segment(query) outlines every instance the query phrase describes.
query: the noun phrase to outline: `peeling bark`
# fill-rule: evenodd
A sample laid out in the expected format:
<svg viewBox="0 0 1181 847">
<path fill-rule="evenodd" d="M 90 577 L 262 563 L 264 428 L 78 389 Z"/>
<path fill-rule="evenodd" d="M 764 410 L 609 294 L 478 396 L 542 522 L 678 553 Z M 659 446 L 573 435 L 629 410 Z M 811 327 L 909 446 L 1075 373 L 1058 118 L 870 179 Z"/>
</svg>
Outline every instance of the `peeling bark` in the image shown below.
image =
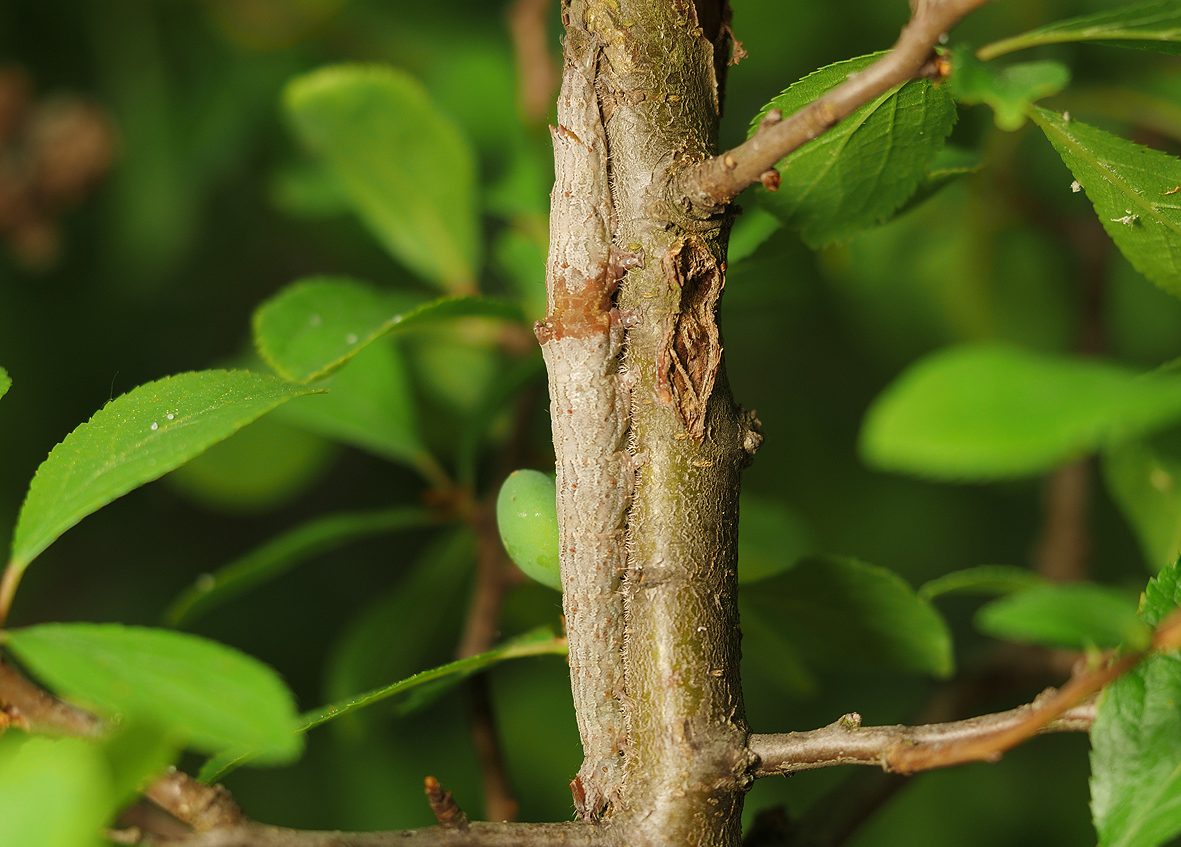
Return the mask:
<svg viewBox="0 0 1181 847">
<path fill-rule="evenodd" d="M 722 357 L 722 350 L 716 313 L 724 282 L 722 267 L 702 239 L 689 235 L 677 241 L 665 256 L 663 267 L 670 284 L 680 294 L 680 305 L 670 323 L 658 360 L 658 392 L 662 399 L 675 407 L 690 436 L 700 442 L 704 437 L 706 413 Z"/>
</svg>

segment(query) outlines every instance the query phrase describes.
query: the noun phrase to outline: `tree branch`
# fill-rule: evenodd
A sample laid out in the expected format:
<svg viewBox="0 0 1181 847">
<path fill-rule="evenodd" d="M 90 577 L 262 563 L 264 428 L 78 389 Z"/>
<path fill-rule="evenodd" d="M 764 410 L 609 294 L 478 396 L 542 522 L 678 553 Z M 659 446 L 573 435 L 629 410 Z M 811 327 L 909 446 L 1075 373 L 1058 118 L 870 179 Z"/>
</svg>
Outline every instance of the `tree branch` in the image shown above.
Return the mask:
<svg viewBox="0 0 1181 847">
<path fill-rule="evenodd" d="M 158 807 L 197 832 L 205 832 L 223 828 L 234 828 L 248 823 L 241 809 L 226 789 L 220 785 L 207 785 L 174 768 L 170 768 L 166 773 L 154 781 L 144 792 L 144 796 Z"/>
<path fill-rule="evenodd" d="M 1153 653 L 1181 648 L 1181 610 L 1175 611 L 1159 624 L 1147 649 L 1121 655 L 1109 654 L 1104 661 L 1084 670 L 1059 689 L 1049 689 L 1030 704 L 1009 711 L 958 721 L 914 727 L 899 726 L 861 727 L 859 715 L 851 714 L 822 729 L 804 732 L 750 736 L 749 747 L 759 758 L 755 776 L 788 774 L 804 770 L 847 764 L 875 764 L 890 772 L 905 774 L 978 761 L 996 761 L 1007 751 L 1035 735 L 1052 732 L 1088 730 L 1094 716 L 1094 707 L 1089 702 L 1102 688 L 1130 670 Z"/>
<path fill-rule="evenodd" d="M 466 829 L 439 826 L 422 829 L 366 833 L 320 832 L 295 830 L 254 824 L 208 832 L 171 840 L 150 840 L 143 843 L 157 847 L 389 847 L 412 844 L 416 847 L 559 847 L 604 847 L 617 844 L 606 826 L 587 823 L 534 824 L 530 823 L 473 823 Z"/>
<path fill-rule="evenodd" d="M 909 773 L 943 766 L 940 758 L 949 748 L 988 739 L 1022 724 L 1038 706 L 1031 704 L 1004 712 L 958 721 L 917 726 L 891 726 L 861 727 L 859 714 L 852 713 L 823 728 L 811 731 L 750 736 L 750 748 L 760 758 L 755 776 L 785 775 L 801 771 L 840 765 L 873 765 L 894 773 Z M 1034 731 L 1038 733 L 1088 731 L 1094 715 L 1094 705 L 1088 704 L 1072 708 L 1059 718 Z"/>
<path fill-rule="evenodd" d="M 99 738 L 108 727 L 98 716 L 58 699 L 27 678 L 10 664 L 0 661 L 0 715 L 6 716 L 9 723 L 26 731 L 44 734 Z M 196 831 L 204 831 L 240 825 L 246 821 L 234 799 L 223 787 L 203 785 L 184 772 L 171 768 L 144 789 L 144 797 L 171 817 Z M 4 728 L 4 723 L 0 721 L 0 733 Z"/>
<path fill-rule="evenodd" d="M 747 187 L 761 180 L 783 158 L 804 144 L 826 132 L 858 108 L 894 87 L 922 74 L 932 57 L 933 49 L 959 21 L 989 0 L 912 0 L 912 16 L 892 49 L 875 63 L 785 119 L 772 113 L 748 140 L 724 154 L 706 160 L 684 170 L 675 192 L 698 211 L 710 215 L 719 211 Z"/>
<path fill-rule="evenodd" d="M 32 682 L 11 665 L 0 659 L 0 708 L 7 717 L 8 722 L 20 728 L 39 733 L 88 737 L 97 737 L 105 730 L 102 721 L 92 714 L 56 698 Z M 0 732 L 4 728 L 0 722 Z"/>
</svg>

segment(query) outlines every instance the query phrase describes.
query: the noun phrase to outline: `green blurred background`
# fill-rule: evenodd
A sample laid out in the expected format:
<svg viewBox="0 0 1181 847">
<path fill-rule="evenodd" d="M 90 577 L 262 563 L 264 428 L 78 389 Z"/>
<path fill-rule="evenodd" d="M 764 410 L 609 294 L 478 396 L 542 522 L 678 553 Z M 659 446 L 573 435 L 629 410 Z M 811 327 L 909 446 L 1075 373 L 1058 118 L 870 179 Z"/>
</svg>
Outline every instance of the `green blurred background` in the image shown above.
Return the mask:
<svg viewBox="0 0 1181 847">
<path fill-rule="evenodd" d="M 165 374 L 246 359 L 253 306 L 299 276 L 341 272 L 390 287 L 418 287 L 321 183 L 284 124 L 278 95 L 292 75 L 340 60 L 388 63 L 413 73 L 477 146 L 484 189 L 487 267 L 480 286 L 536 304 L 543 295 L 544 218 L 550 175 L 544 122 L 522 118 L 505 3 L 449 0 L 426 4 L 377 0 L 5 0 L 0 6 L 0 66 L 22 69 L 37 104 L 67 95 L 94 103 L 114 131 L 113 161 L 103 180 L 50 217 L 53 238 L 32 243 L 9 227 L 0 257 L 0 360 L 15 380 L 0 417 L 0 536 L 10 532 L 27 482 L 50 448 L 112 396 Z M 873 396 L 916 356 L 955 342 L 996 338 L 1047 351 L 1093 350 L 1145 370 L 1181 354 L 1181 305 L 1133 272 L 1107 241 L 1087 204 L 1072 201 L 1069 173 L 1033 129 L 1001 134 L 980 108 L 962 111 L 953 140 L 985 151 L 987 167 L 891 223 L 815 255 L 784 231 L 730 268 L 722 320 L 731 379 L 739 402 L 758 410 L 768 440 L 746 478 L 746 489 L 797 513 L 815 550 L 853 555 L 890 568 L 913 584 L 970 564 L 1001 563 L 1034 567 L 1044 519 L 1042 482 L 941 486 L 870 472 L 854 449 L 861 416 Z M 266 421 L 174 477 L 126 497 L 64 537 L 29 574 L 13 615 L 14 623 L 76 619 L 158 624 L 168 601 L 196 578 L 286 528 L 327 511 L 422 502 L 425 486 L 411 469 Z M 361 542 L 309 564 L 197 622 L 196 631 L 242 648 L 279 668 L 306 707 L 448 660 L 454 653 L 473 567 L 472 542 L 460 532 L 424 530 Z M 238 771 L 227 783 L 253 818 L 301 827 L 396 828 L 430 822 L 420 779 L 434 773 L 478 816 L 479 785 L 462 689 L 407 720 L 378 709 L 313 734 L 304 760 L 286 769 Z M 1001 762 L 915 777 L 849 842 L 858 845 L 1086 845 L 1094 842 L 1088 821 L 1085 738 L 1040 739 Z M 959 674 L 980 683 L 971 687 L 900 674 L 834 667 L 802 681 L 771 627 L 747 627 L 744 664 L 750 721 L 759 732 L 811 728 L 856 709 L 869 724 L 915 721 L 934 698 L 975 713 L 1015 705 L 1059 678 L 1017 669 L 1028 656 L 1004 653 L 970 628 L 975 599 L 944 602 L 955 631 Z M 906 14 L 905 2 L 734 0 L 734 28 L 750 55 L 730 73 L 722 139 L 734 143 L 763 102 L 821 64 L 889 46 Z M 499 723 L 524 819 L 566 819 L 579 751 L 563 663 L 548 657 L 504 666 L 491 674 Z M 1076 84 L 1051 105 L 1175 154 L 1181 150 L 1181 71 L 1174 57 L 1070 45 L 1045 52 L 1070 64 Z M 488 337 L 449 329 L 405 343 L 428 443 L 447 466 L 464 422 L 486 392 L 537 351 L 507 354 Z M 1103 581 L 1139 587 L 1147 575 L 1143 554 L 1091 468 L 1088 574 Z M 747 811 L 785 803 L 793 816 L 882 782 L 844 769 L 759 783 Z M 977 43 L 1111 4 L 1088 0 L 994 2 L 963 26 L 955 38 Z M 503 633 L 559 620 L 559 598 L 540 586 L 522 585 L 508 597 Z M 535 375 L 524 465 L 553 466 L 541 378 Z M 482 461 L 481 490 L 495 481 L 501 425 Z M 551 9 L 549 46 L 558 51 L 557 12 Z"/>
</svg>

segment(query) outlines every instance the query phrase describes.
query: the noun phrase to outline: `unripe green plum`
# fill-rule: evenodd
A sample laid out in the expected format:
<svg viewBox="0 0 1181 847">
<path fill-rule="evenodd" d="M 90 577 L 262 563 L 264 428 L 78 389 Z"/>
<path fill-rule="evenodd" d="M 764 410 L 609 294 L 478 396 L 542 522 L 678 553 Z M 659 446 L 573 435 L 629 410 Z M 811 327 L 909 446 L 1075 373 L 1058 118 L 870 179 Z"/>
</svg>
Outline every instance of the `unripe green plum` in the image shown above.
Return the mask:
<svg viewBox="0 0 1181 847">
<path fill-rule="evenodd" d="M 510 557 L 527 576 L 542 584 L 560 591 L 558 526 L 556 512 L 556 492 L 554 476 L 533 470 L 518 470 L 508 476 L 499 493 L 497 503 L 497 522 L 503 544 Z"/>
</svg>

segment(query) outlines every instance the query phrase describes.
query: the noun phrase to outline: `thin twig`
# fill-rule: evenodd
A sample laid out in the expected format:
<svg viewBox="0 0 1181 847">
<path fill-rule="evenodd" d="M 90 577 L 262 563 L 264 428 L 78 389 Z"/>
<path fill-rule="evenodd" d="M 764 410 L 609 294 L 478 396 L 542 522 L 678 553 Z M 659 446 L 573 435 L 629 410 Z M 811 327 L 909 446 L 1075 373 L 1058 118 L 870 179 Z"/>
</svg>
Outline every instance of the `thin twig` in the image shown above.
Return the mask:
<svg viewBox="0 0 1181 847">
<path fill-rule="evenodd" d="M 928 67 L 935 47 L 959 21 L 989 0 L 926 0 L 912 3 L 912 16 L 892 49 L 882 58 L 790 116 L 770 115 L 750 138 L 730 151 L 687 168 L 680 180 L 678 193 L 700 212 L 711 215 L 720 210 L 748 186 L 761 181 L 777 183 L 771 172 L 777 162 L 807 142 L 825 133 L 858 108 L 894 87 L 923 74 Z"/>
<path fill-rule="evenodd" d="M 1093 720 L 1094 706 L 1089 702 L 1102 688 L 1130 670 L 1154 652 L 1177 649 L 1181 644 L 1181 610 L 1175 611 L 1158 626 L 1148 649 L 1120 655 L 1110 654 L 1105 661 L 1079 673 L 1063 687 L 1047 691 L 1030 704 L 1004 712 L 958 721 L 914 727 L 903 726 L 861 727 L 859 714 L 847 715 L 831 725 L 814 731 L 750 736 L 750 749 L 760 758 L 755 776 L 783 775 L 810 769 L 849 764 L 876 765 L 889 772 L 907 774 L 972 762 L 992 762 L 1033 735 L 1050 732 L 1087 730 Z"/>
<path fill-rule="evenodd" d="M 319 832 L 295 830 L 258 825 L 221 829 L 173 840 L 150 840 L 145 843 L 154 847 L 390 847 L 409 844 L 420 847 L 541 847 L 612 847 L 619 842 L 612 838 L 609 826 L 579 822 L 551 824 L 519 823 L 472 823 L 467 830 L 441 826 L 415 830 L 365 833 Z"/>
<path fill-rule="evenodd" d="M 1082 459 L 1057 468 L 1047 479 L 1043 500 L 1044 518 L 1034 557 L 1037 570 L 1052 581 L 1061 582 L 1084 580 L 1087 576 L 1091 541 L 1088 516 L 1093 485 L 1094 461 Z M 1065 230 L 1075 254 L 1080 258 L 1081 272 L 1077 276 L 1082 296 L 1082 307 L 1076 344 L 1078 356 L 1087 357 L 1102 355 L 1106 349 L 1105 308 L 1109 262 L 1112 244 L 1102 231 L 1098 221 L 1092 217 L 1081 227 L 1070 227 Z"/>
<path fill-rule="evenodd" d="M 1044 518 L 1033 556 L 1037 571 L 1051 581 L 1058 582 L 1078 581 L 1086 578 L 1090 541 L 1087 517 L 1091 492 L 1091 466 L 1089 460 L 1082 459 L 1059 467 L 1046 479 L 1043 500 Z"/>
<path fill-rule="evenodd" d="M 515 819 L 519 808 L 508 777 L 502 748 L 496 727 L 488 679 L 486 675 L 478 675 L 468 682 L 472 723 L 472 738 L 482 777 L 486 816 L 492 821 L 510 821 Z"/>
<path fill-rule="evenodd" d="M 989 739 L 1024 722 L 1038 705 L 1032 704 L 1008 711 L 960 721 L 917 726 L 890 726 L 862 727 L 857 713 L 846 715 L 828 726 L 813 731 L 751 736 L 750 747 L 760 760 L 755 776 L 784 775 L 812 769 L 842 765 L 873 765 L 889 772 L 908 773 L 943 766 L 943 761 L 930 750 L 946 751 L 982 738 Z M 1087 731 L 1093 718 L 1094 706 L 1077 706 L 1058 719 L 1038 728 L 1036 732 Z"/>
<path fill-rule="evenodd" d="M 518 405 L 510 442 L 503 452 L 496 484 L 492 489 L 493 493 L 466 516 L 477 536 L 477 573 L 463 633 L 457 651 L 457 658 L 464 658 L 488 651 L 496 641 L 504 596 L 515 569 L 507 557 L 500 539 L 495 516 L 495 492 L 524 452 L 529 423 L 536 401 L 533 392 L 527 392 Z M 495 821 L 510 821 L 515 819 L 519 806 L 508 777 L 506 764 L 496 725 L 489 679 L 480 674 L 467 681 L 472 738 L 482 777 L 486 818 Z"/>
<path fill-rule="evenodd" d="M 463 658 L 487 651 L 494 644 L 506 585 L 506 566 L 490 503 L 479 506 L 473 520 L 478 540 L 477 573 L 470 606 L 457 657 Z M 480 674 L 467 681 L 472 738 L 482 778 L 485 814 L 491 821 L 513 821 L 519 807 L 511 787 L 495 722 L 489 681 L 486 675 Z"/>
<path fill-rule="evenodd" d="M 952 685 L 943 688 L 922 708 L 917 724 L 941 723 L 961 719 L 981 710 L 981 704 L 993 702 L 1006 692 L 1028 689 L 1031 685 L 1044 687 L 1051 679 L 1058 679 L 1073 672 L 1076 654 L 1008 644 L 997 646 L 988 661 L 971 673 L 959 677 Z M 849 842 L 877 812 L 913 783 L 907 776 L 863 768 L 828 791 L 794 822 L 797 832 L 806 833 L 806 838 L 792 842 L 792 847 L 840 847 Z"/>
<path fill-rule="evenodd" d="M 91 737 L 98 737 L 104 730 L 103 722 L 93 714 L 56 698 L 28 679 L 10 664 L 0 660 L 0 704 L 12 725 L 35 733 Z"/>
<path fill-rule="evenodd" d="M 60 700 L 39 687 L 8 663 L 0 661 L 0 704 L 12 725 L 30 732 L 93 738 L 101 736 L 107 728 L 102 720 L 90 712 Z M 144 789 L 144 796 L 159 808 L 190 828 L 198 832 L 244 824 L 245 819 L 235 801 L 223 787 L 204 785 L 183 772 L 171 768 Z"/>
<path fill-rule="evenodd" d="M 207 785 L 174 768 L 170 768 L 144 791 L 144 796 L 161 809 L 197 832 L 205 832 L 217 829 L 244 825 L 248 822 L 241 809 L 228 791 L 222 785 Z"/>
</svg>

